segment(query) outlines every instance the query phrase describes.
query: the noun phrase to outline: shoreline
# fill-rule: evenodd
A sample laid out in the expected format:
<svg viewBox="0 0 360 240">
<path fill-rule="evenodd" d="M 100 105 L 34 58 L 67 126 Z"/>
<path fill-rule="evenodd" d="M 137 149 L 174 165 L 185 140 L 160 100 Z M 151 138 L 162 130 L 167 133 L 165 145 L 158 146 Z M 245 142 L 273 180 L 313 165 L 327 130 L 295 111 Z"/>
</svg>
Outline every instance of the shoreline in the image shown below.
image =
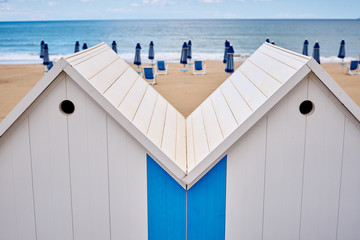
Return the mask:
<svg viewBox="0 0 360 240">
<path fill-rule="evenodd" d="M 228 78 L 229 74 L 224 72 L 225 65 L 220 61 L 206 60 L 206 76 L 193 76 L 192 69 L 186 68 L 190 71 L 185 74 L 185 85 L 184 82 L 184 75 L 180 70 L 184 65 L 177 63 L 169 63 L 169 68 L 168 75 L 161 75 L 157 76 L 157 84 L 153 87 L 186 117 L 199 105 L 224 81 Z M 0 64 L 0 123 L 6 116 L 35 85 L 43 77 L 44 66 L 40 64 Z M 346 66 L 338 63 L 325 63 L 321 65 L 334 80 L 339 84 L 358 106 L 360 106 L 360 75 L 352 76 L 345 74 Z M 235 65 L 236 70 L 242 62 L 236 60 Z M 141 66 L 149 66 L 146 63 Z M 129 65 L 136 69 L 133 64 Z"/>
</svg>

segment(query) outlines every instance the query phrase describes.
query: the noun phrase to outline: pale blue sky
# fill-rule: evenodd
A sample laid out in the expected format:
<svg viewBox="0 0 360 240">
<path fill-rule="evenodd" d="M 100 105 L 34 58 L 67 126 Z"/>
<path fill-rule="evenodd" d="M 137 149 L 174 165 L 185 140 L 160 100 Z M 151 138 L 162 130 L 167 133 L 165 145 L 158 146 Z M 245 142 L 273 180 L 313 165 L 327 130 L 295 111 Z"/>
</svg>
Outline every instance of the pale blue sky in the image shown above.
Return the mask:
<svg viewBox="0 0 360 240">
<path fill-rule="evenodd" d="M 136 0 L 132 1 L 116 0 L 0 0 L 0 21 L 47 20 L 76 20 L 99 19 L 202 19 L 225 18 L 244 18 L 248 19 L 257 18 L 329 18 L 333 19 L 344 18 L 360 18 L 360 0 L 303 0 L 299 1 L 291 0 L 181 0 Z"/>
</svg>

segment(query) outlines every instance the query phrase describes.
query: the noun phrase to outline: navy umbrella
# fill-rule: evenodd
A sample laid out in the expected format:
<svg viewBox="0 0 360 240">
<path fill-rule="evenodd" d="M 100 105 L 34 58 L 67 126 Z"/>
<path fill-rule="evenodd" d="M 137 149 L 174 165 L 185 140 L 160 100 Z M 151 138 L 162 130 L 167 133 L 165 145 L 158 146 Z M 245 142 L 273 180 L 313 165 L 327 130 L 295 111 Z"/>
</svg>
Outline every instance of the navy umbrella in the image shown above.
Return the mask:
<svg viewBox="0 0 360 240">
<path fill-rule="evenodd" d="M 82 50 L 84 50 L 88 49 L 88 47 L 86 43 L 85 41 L 82 47 Z"/>
<path fill-rule="evenodd" d="M 148 59 L 150 59 L 153 63 L 154 57 L 154 45 L 152 40 L 149 45 L 149 52 Z"/>
<path fill-rule="evenodd" d="M 182 49 L 180 63 L 185 65 L 184 66 L 184 68 L 186 63 L 187 65 L 187 54 L 188 46 L 186 42 L 185 41 L 182 47 Z"/>
<path fill-rule="evenodd" d="M 308 56 L 308 45 L 309 43 L 307 39 L 306 39 L 303 44 L 303 49 L 302 54 Z"/>
<path fill-rule="evenodd" d="M 40 58 L 43 58 L 44 56 L 44 43 L 45 45 L 44 40 L 42 40 L 40 46 Z"/>
<path fill-rule="evenodd" d="M 234 63 L 233 56 L 234 52 L 233 47 L 231 44 L 228 50 L 227 56 L 227 60 L 225 72 L 232 73 L 234 72 Z"/>
<path fill-rule="evenodd" d="M 316 41 L 316 42 L 313 49 L 313 57 L 320 65 L 320 47 L 318 41 Z"/>
<path fill-rule="evenodd" d="M 48 49 L 48 45 L 46 42 L 44 45 L 43 54 L 44 52 L 43 59 L 43 65 L 48 65 L 50 64 L 49 57 Z"/>
<path fill-rule="evenodd" d="M 116 41 L 113 41 L 112 44 L 112 48 L 117 54 L 117 46 Z"/>
<path fill-rule="evenodd" d="M 224 54 L 223 63 L 226 63 L 227 59 L 227 56 L 228 50 L 230 46 L 230 43 L 227 39 L 225 42 L 225 49 Z"/>
<path fill-rule="evenodd" d="M 136 48 L 134 62 L 135 65 L 138 65 L 138 69 L 141 64 L 141 57 L 140 52 L 141 48 L 140 43 L 137 43 Z"/>
<path fill-rule="evenodd" d="M 75 53 L 79 52 L 80 45 L 78 40 L 77 42 L 76 40 L 74 52 Z"/>
<path fill-rule="evenodd" d="M 344 38 L 341 42 L 339 51 L 338 58 L 341 58 L 343 61 L 345 57 L 345 42 Z"/>
<path fill-rule="evenodd" d="M 187 57 L 189 60 L 189 62 L 192 58 L 192 52 L 191 48 L 192 44 L 191 40 L 189 40 L 187 46 L 188 44 Z"/>
<path fill-rule="evenodd" d="M 273 39 L 271 42 L 272 45 L 275 45 L 275 43 Z"/>
<path fill-rule="evenodd" d="M 270 43 L 270 39 L 268 37 L 266 40 L 267 43 Z"/>
</svg>

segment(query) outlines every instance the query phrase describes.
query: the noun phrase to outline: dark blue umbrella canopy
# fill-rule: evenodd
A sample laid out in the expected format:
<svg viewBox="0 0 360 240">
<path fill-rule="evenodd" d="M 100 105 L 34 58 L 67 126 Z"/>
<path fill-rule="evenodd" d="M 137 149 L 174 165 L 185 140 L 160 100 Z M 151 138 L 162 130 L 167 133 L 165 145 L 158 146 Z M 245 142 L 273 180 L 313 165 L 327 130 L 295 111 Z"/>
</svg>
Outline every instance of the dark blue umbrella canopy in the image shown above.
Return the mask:
<svg viewBox="0 0 360 240">
<path fill-rule="evenodd" d="M 230 46 L 228 50 L 227 57 L 226 67 L 225 72 L 232 73 L 234 72 L 234 64 L 233 55 L 234 53 L 233 46 Z"/>
<path fill-rule="evenodd" d="M 339 51 L 338 58 L 344 59 L 345 57 L 345 41 L 344 38 L 341 42 Z"/>
<path fill-rule="evenodd" d="M 275 43 L 272 39 L 271 44 L 274 45 L 275 45 Z"/>
<path fill-rule="evenodd" d="M 84 50 L 88 49 L 88 47 L 86 43 L 85 41 L 82 47 L 82 50 Z"/>
<path fill-rule="evenodd" d="M 316 42 L 313 49 L 313 57 L 320 65 L 320 47 L 318 42 Z"/>
<path fill-rule="evenodd" d="M 185 41 L 182 47 L 181 57 L 180 62 L 182 64 L 187 64 L 187 54 L 188 46 L 186 42 Z"/>
<path fill-rule="evenodd" d="M 112 44 L 112 48 L 117 54 L 117 46 L 116 41 L 113 41 Z"/>
<path fill-rule="evenodd" d="M 44 45 L 44 54 L 43 61 L 43 65 L 49 65 L 50 63 L 48 50 L 48 46 L 46 42 Z"/>
<path fill-rule="evenodd" d="M 230 43 L 227 39 L 225 42 L 225 47 L 224 54 L 223 63 L 226 63 L 227 61 L 227 56 L 228 50 L 230 46 Z"/>
<path fill-rule="evenodd" d="M 153 60 L 154 58 L 154 45 L 152 40 L 149 45 L 149 52 L 148 59 Z"/>
<path fill-rule="evenodd" d="M 266 40 L 267 43 L 270 43 L 270 39 L 268 37 Z"/>
<path fill-rule="evenodd" d="M 135 53 L 134 64 L 140 66 L 141 64 L 141 57 L 140 52 L 141 48 L 140 43 L 137 43 Z"/>
<path fill-rule="evenodd" d="M 192 49 L 191 51 L 192 44 L 191 40 L 189 40 L 187 46 L 188 44 L 187 57 L 188 59 L 192 59 Z"/>
<path fill-rule="evenodd" d="M 77 42 L 76 40 L 74 52 L 75 53 L 79 52 L 80 45 L 78 40 Z"/>
<path fill-rule="evenodd" d="M 306 39 L 303 44 L 303 49 L 302 54 L 308 56 L 308 47 L 309 43 L 307 39 Z"/>
<path fill-rule="evenodd" d="M 43 40 L 42 40 L 40 44 L 40 58 L 43 58 L 44 56 L 44 44 L 45 44 Z"/>
</svg>

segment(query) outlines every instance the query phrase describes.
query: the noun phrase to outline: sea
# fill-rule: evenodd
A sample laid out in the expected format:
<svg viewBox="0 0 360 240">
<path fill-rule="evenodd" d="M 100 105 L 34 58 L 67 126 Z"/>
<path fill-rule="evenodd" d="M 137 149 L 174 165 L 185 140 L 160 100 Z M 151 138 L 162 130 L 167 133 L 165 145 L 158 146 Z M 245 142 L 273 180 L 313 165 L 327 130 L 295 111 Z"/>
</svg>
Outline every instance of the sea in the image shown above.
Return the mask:
<svg viewBox="0 0 360 240">
<path fill-rule="evenodd" d="M 238 19 L 212 20 L 98 20 L 76 21 L 40 21 L 18 22 L 0 22 L 0 64 L 16 64 L 41 63 L 39 56 L 41 39 L 48 43 L 50 60 L 55 61 L 62 57 L 73 53 L 75 42 L 79 41 L 81 46 L 85 41 L 89 47 L 104 42 L 111 46 L 112 41 L 116 41 L 119 55 L 127 61 L 131 63 L 134 59 L 136 43 L 140 43 L 142 47 L 141 54 L 142 62 L 148 62 L 148 52 L 150 40 L 154 42 L 155 58 L 173 62 L 179 62 L 182 44 L 186 41 L 192 40 L 192 51 L 193 59 L 208 60 L 223 60 L 225 40 L 229 40 L 232 45 L 237 56 L 234 61 L 242 61 L 248 57 L 268 38 L 277 45 L 301 54 L 305 38 L 309 40 L 309 52 L 311 56 L 315 42 L 319 40 L 320 48 L 321 62 L 338 62 L 342 60 L 337 57 L 341 40 L 345 38 L 346 46 L 346 61 L 358 59 L 360 54 L 360 20 L 305 20 L 283 19 L 275 20 L 254 19 L 248 20 Z"/>
</svg>

